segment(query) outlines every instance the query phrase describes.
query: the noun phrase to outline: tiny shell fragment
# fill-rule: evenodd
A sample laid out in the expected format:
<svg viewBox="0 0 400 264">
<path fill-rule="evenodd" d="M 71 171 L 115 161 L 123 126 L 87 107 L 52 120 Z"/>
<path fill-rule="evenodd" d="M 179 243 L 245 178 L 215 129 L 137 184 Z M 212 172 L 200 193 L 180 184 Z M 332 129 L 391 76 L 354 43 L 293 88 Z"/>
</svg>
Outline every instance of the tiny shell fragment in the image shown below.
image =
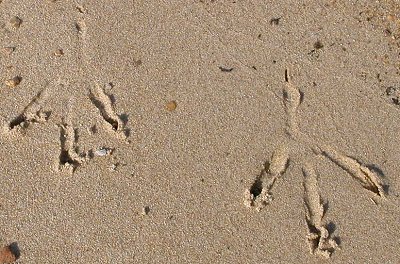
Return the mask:
<svg viewBox="0 0 400 264">
<path fill-rule="evenodd" d="M 167 110 L 170 111 L 174 111 L 176 109 L 177 105 L 176 101 L 171 101 L 167 103 L 166 106 Z"/>
<path fill-rule="evenodd" d="M 112 152 L 113 150 L 109 148 L 102 148 L 98 150 L 97 150 L 94 152 L 95 156 L 104 156 L 112 154 Z"/>
<path fill-rule="evenodd" d="M 15 28 L 19 28 L 22 22 L 22 20 L 18 17 L 16 16 L 10 19 L 10 24 Z"/>
<path fill-rule="evenodd" d="M 20 84 L 20 83 L 22 79 L 20 76 L 17 76 L 11 79 L 6 80 L 5 83 L 8 87 L 13 88 Z"/>
</svg>

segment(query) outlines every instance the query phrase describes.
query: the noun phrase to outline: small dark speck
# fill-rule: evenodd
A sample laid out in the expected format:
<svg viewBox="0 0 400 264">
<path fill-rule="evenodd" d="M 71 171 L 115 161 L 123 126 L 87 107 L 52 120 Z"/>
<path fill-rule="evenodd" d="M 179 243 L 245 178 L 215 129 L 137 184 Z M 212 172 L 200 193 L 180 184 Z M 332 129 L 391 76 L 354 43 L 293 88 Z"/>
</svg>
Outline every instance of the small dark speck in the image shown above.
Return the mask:
<svg viewBox="0 0 400 264">
<path fill-rule="evenodd" d="M 96 125 L 94 125 L 90 128 L 90 132 L 93 134 L 96 134 L 98 130 L 97 129 Z"/>
<path fill-rule="evenodd" d="M 272 61 L 274 65 L 275 64 L 278 62 L 275 60 Z"/>
<path fill-rule="evenodd" d="M 281 17 L 277 18 L 273 18 L 270 20 L 270 24 L 273 25 L 278 25 L 281 18 Z"/>
<path fill-rule="evenodd" d="M 252 66 L 253 69 L 256 70 L 257 70 L 256 66 Z"/>
<path fill-rule="evenodd" d="M 262 35 L 263 34 L 259 34 L 258 37 L 258 39 L 261 39 Z"/>
<path fill-rule="evenodd" d="M 150 211 L 150 207 L 149 206 L 145 206 L 142 211 L 143 216 L 144 215 L 148 215 Z"/>
<path fill-rule="evenodd" d="M 133 63 L 135 67 L 137 67 L 141 65 L 142 65 L 142 60 L 138 59 L 139 60 L 134 60 Z"/>
<path fill-rule="evenodd" d="M 321 49 L 324 47 L 324 46 L 321 41 L 318 40 L 318 41 L 314 43 L 314 47 L 316 50 Z"/>
<path fill-rule="evenodd" d="M 75 23 L 75 27 L 78 32 L 82 31 L 81 25 L 79 23 Z"/>
<path fill-rule="evenodd" d="M 288 82 L 289 82 L 288 70 L 286 68 L 285 70 L 285 81 Z"/>
<path fill-rule="evenodd" d="M 317 83 L 315 82 L 313 82 L 313 86 L 317 86 Z"/>
<path fill-rule="evenodd" d="M 219 69 L 223 72 L 230 72 L 234 69 L 232 68 L 227 68 L 220 66 L 219 65 Z"/>
<path fill-rule="evenodd" d="M 201 182 L 204 182 L 204 179 L 202 177 Z"/>
<path fill-rule="evenodd" d="M 392 34 L 392 33 L 390 29 L 385 29 L 384 32 L 386 36 L 391 36 Z"/>
<path fill-rule="evenodd" d="M 380 77 L 380 73 L 377 73 L 376 77 L 380 83 L 382 81 Z"/>
<path fill-rule="evenodd" d="M 398 97 L 396 98 L 392 98 L 392 102 L 396 105 L 400 105 L 400 102 Z"/>
</svg>

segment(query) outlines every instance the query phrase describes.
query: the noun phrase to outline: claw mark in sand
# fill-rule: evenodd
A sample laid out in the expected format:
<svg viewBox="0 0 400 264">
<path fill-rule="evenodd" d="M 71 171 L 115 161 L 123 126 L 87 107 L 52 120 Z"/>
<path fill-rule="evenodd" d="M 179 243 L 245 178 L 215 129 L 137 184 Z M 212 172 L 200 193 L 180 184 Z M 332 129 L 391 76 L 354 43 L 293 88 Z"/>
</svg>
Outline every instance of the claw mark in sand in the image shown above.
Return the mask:
<svg viewBox="0 0 400 264">
<path fill-rule="evenodd" d="M 114 109 L 113 104 L 110 97 L 105 92 L 97 83 L 96 85 L 96 89 L 89 91 L 89 97 L 92 102 L 100 112 L 100 113 L 103 118 L 111 127 L 115 131 L 125 136 L 126 138 L 125 129 L 125 125 L 124 121 L 120 117 L 120 116 L 115 113 Z"/>
<path fill-rule="evenodd" d="M 364 188 L 372 192 L 381 197 L 385 197 L 385 192 L 383 186 L 383 184 L 378 175 L 367 167 L 361 164 L 354 159 L 339 153 L 333 149 L 327 146 L 323 146 L 325 147 L 321 147 L 322 153 L 333 162 L 340 167 L 346 171 L 355 179 L 359 181 Z"/>
<path fill-rule="evenodd" d="M 33 98 L 29 103 L 18 116 L 11 120 L 8 125 L 10 130 L 17 129 L 24 129 L 28 128 L 30 124 L 35 123 L 43 123 L 47 121 L 51 113 L 43 111 L 43 103 L 47 97 L 46 91 L 47 90 L 43 89 L 35 96 Z"/>
<path fill-rule="evenodd" d="M 276 182 L 279 177 L 284 174 L 287 168 L 289 163 L 289 159 L 288 152 L 286 147 L 278 147 L 274 152 L 269 163 L 267 162 L 264 168 L 256 179 L 253 183 L 251 187 L 245 191 L 244 198 L 244 204 L 248 207 L 255 207 L 257 211 L 259 211 L 272 201 L 273 197 L 271 191 Z"/>
<path fill-rule="evenodd" d="M 315 172 L 311 167 L 306 165 L 303 169 L 304 179 L 304 201 L 306 213 L 306 220 L 309 231 L 307 238 L 310 248 L 311 253 L 321 255 L 327 258 L 331 257 L 330 256 L 338 246 L 337 241 L 336 243 L 335 238 L 331 238 L 331 235 L 323 221 L 323 219 L 325 212 L 321 197 L 319 191 L 317 176 Z"/>
<path fill-rule="evenodd" d="M 60 144 L 61 150 L 60 148 L 59 165 L 59 170 L 61 171 L 65 168 L 71 172 L 74 172 L 81 163 L 85 161 L 85 155 L 78 155 L 78 149 L 76 145 L 77 141 L 77 130 L 72 127 L 72 126 L 68 124 L 63 121 L 63 123 L 59 125 L 60 131 Z"/>
</svg>

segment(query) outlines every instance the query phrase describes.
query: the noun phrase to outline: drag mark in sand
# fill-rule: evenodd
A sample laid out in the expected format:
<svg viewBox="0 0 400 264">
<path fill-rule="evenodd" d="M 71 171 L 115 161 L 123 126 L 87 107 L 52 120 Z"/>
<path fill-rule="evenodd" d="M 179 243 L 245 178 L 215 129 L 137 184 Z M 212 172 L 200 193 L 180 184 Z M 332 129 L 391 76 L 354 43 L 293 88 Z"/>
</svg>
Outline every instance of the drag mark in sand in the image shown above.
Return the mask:
<svg viewBox="0 0 400 264">
<path fill-rule="evenodd" d="M 338 248 L 338 244 L 335 239 L 331 238 L 331 233 L 323 221 L 325 210 L 320 196 L 318 184 L 317 174 L 311 166 L 309 161 L 305 162 L 303 157 L 311 156 L 311 159 L 316 159 L 321 156 L 325 157 L 331 162 L 339 167 L 347 174 L 360 183 L 362 187 L 370 192 L 378 198 L 385 199 L 386 192 L 382 181 L 377 173 L 356 160 L 338 152 L 333 148 L 326 144 L 318 144 L 316 139 L 308 136 L 300 131 L 298 123 L 298 111 L 303 99 L 303 94 L 294 84 L 288 69 L 286 69 L 284 74 L 283 103 L 286 114 L 286 136 L 290 147 L 305 149 L 305 153 L 298 155 L 290 153 L 290 148 L 282 147 L 274 152 L 271 159 L 271 162 L 266 164 L 264 168 L 249 188 L 245 190 L 244 203 L 247 207 L 253 207 L 259 211 L 273 201 L 272 197 L 271 190 L 281 175 L 285 173 L 289 160 L 289 156 L 299 160 L 303 171 L 304 179 L 303 183 L 304 191 L 304 205 L 306 209 L 306 222 L 309 232 L 307 239 L 311 249 L 311 253 L 320 255 L 328 258 Z"/>
</svg>

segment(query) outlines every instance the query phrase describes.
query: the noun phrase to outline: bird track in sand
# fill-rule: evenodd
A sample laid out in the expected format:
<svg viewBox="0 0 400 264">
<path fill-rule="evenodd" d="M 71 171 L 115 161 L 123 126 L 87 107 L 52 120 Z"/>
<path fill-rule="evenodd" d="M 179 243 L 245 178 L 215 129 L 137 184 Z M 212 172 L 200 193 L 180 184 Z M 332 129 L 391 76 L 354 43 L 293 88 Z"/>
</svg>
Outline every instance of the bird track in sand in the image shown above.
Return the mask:
<svg viewBox="0 0 400 264">
<path fill-rule="evenodd" d="M 280 178 L 285 172 L 291 160 L 296 154 L 290 152 L 290 144 L 295 144 L 303 146 L 311 155 L 311 161 L 305 161 L 300 163 L 303 173 L 304 179 L 303 184 L 304 190 L 304 194 L 303 198 L 305 211 L 305 219 L 308 229 L 307 242 L 309 245 L 311 253 L 329 257 L 338 247 L 338 239 L 334 237 L 324 218 L 327 208 L 324 208 L 323 200 L 320 195 L 318 179 L 317 174 L 313 167 L 313 159 L 317 159 L 318 156 L 323 156 L 342 169 L 354 179 L 365 189 L 378 199 L 384 199 L 386 195 L 385 186 L 377 173 L 369 167 L 350 157 L 343 154 L 326 144 L 316 144 L 317 141 L 300 131 L 298 124 L 299 121 L 297 113 L 303 99 L 303 94 L 293 83 L 288 69 L 285 70 L 283 97 L 283 104 L 285 108 L 286 116 L 286 135 L 290 143 L 279 146 L 273 153 L 271 158 L 249 188 L 245 190 L 244 199 L 244 204 L 248 207 L 254 208 L 258 211 L 260 211 L 273 201 L 272 189 Z"/>
<path fill-rule="evenodd" d="M 57 98 L 63 100 L 68 100 L 68 107 L 60 120 L 55 121 L 60 131 L 60 154 L 58 158 L 58 169 L 63 171 L 66 167 L 69 171 L 73 172 L 84 162 L 90 159 L 95 150 L 91 150 L 86 153 L 79 153 L 78 149 L 78 129 L 76 126 L 73 113 L 74 97 L 68 89 L 69 84 L 61 78 L 47 83 L 25 106 L 21 111 L 8 120 L 2 120 L 3 126 L 3 132 L 10 133 L 24 134 L 33 124 L 44 124 L 52 118 L 51 101 Z M 99 116 L 103 121 L 106 128 L 115 138 L 124 140 L 128 137 L 129 131 L 126 127 L 127 119 L 125 114 L 117 114 L 113 97 L 106 92 L 106 85 L 100 85 L 97 78 L 88 70 L 94 68 L 89 63 L 89 57 L 87 49 L 88 33 L 88 28 L 85 19 L 87 12 L 86 8 L 78 4 L 75 10 L 79 16 L 75 24 L 76 38 L 79 47 L 78 51 L 81 58 L 82 77 L 90 82 L 90 88 L 86 90 L 86 97 L 98 111 Z M 61 56 L 64 54 L 61 48 L 57 56 Z"/>
</svg>

